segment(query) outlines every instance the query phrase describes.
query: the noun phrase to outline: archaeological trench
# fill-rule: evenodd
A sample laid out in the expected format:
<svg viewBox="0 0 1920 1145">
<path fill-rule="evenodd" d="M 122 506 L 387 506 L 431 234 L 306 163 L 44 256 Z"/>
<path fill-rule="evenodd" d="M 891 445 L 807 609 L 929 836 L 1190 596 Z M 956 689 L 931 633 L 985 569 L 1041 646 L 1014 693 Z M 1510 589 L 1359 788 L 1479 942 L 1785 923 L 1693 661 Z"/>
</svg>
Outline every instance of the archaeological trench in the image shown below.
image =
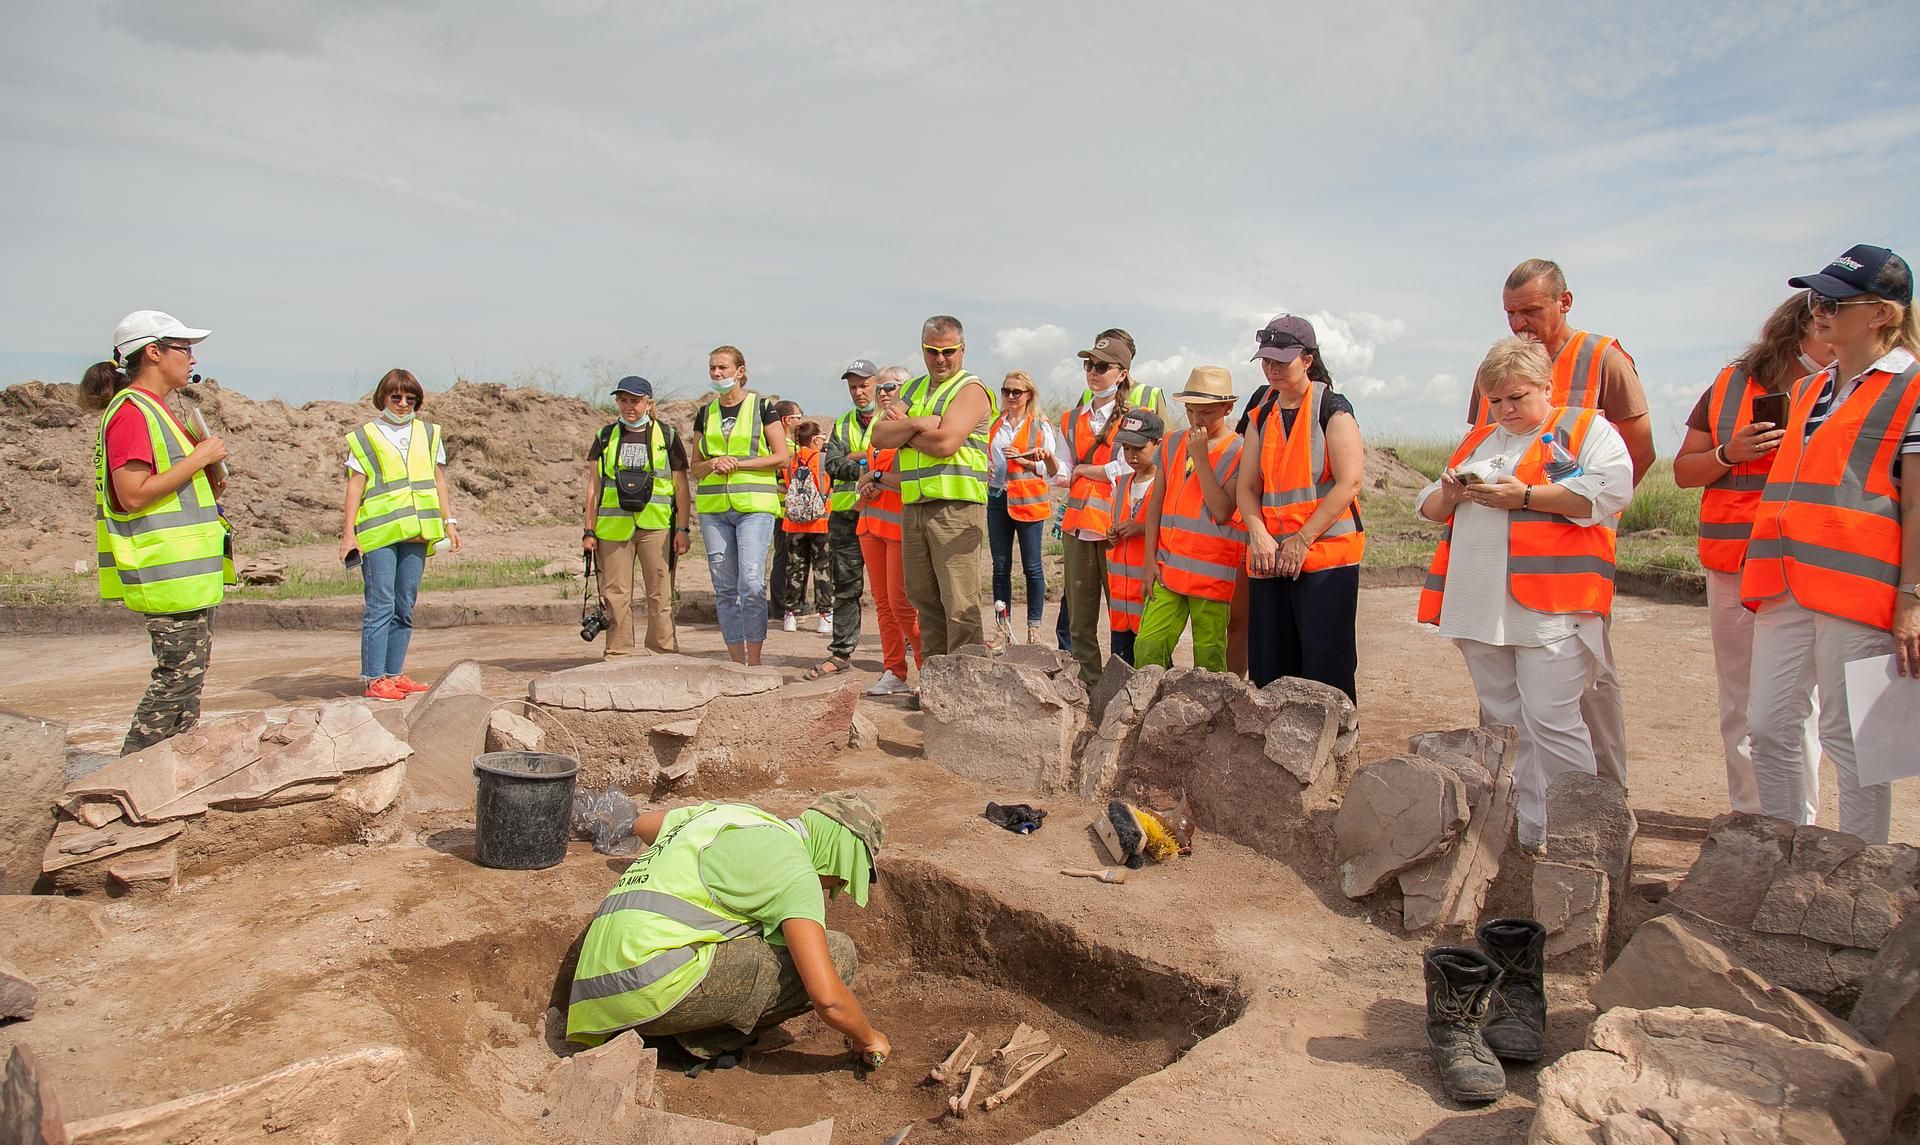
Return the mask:
<svg viewBox="0 0 1920 1145">
<path fill-rule="evenodd" d="M 924 669 L 921 710 L 861 698 L 857 682 L 784 683 L 781 672 L 676 656 L 585 666 L 534 678 L 523 696 L 486 696 L 476 665 L 458 664 L 420 701 L 372 710 L 359 699 L 222 717 L 129 759 L 72 767 L 62 727 L 0 715 L 0 1052 L 7 1055 L 0 1142 L 868 1142 L 1115 1142 L 1876 1142 L 1914 1139 L 1914 1065 L 1920 1061 L 1920 853 L 1745 815 L 1716 819 L 1691 871 L 1634 872 L 1635 819 L 1619 789 L 1576 775 L 1553 784 L 1544 857 L 1513 848 L 1513 742 L 1504 729 L 1434 729 L 1388 759 L 1357 760 L 1354 708 L 1325 686 L 1287 679 L 1261 690 L 1207 671 L 1110 668 L 1090 695 L 1059 653 L 1019 646 L 936 658 Z M 838 1037 L 809 1015 L 763 1037 L 739 1068 L 691 1075 L 680 1050 L 627 1035 L 586 1053 L 560 1040 L 573 961 L 585 922 L 627 861 L 577 837 L 558 866 L 523 872 L 476 863 L 474 757 L 491 749 L 577 755 L 581 792 L 616 788 L 652 805 L 726 797 L 794 815 L 825 789 L 863 789 L 884 810 L 889 834 L 871 907 L 829 906 L 861 951 L 856 993 L 895 1049 L 884 1068 L 856 1074 Z M 1488 1106 L 1457 1106 L 1442 1094 L 1425 1046 L 1421 953 L 1502 914 L 1538 918 L 1548 929 L 1549 1052 L 1540 1066 L 1509 1068 L 1507 1096 Z M 1191 815 L 1191 853 L 1144 864 L 1119 885 L 1060 874 L 1112 865 L 1094 830 L 1112 798 Z M 970 1033 L 985 1046 L 982 1095 L 1009 1070 L 990 1055 L 1024 1023 L 1065 1054 L 992 1110 L 928 1075 Z M 982 817 L 987 801 L 1044 807 L 1043 829 L 1018 835 Z"/>
</svg>

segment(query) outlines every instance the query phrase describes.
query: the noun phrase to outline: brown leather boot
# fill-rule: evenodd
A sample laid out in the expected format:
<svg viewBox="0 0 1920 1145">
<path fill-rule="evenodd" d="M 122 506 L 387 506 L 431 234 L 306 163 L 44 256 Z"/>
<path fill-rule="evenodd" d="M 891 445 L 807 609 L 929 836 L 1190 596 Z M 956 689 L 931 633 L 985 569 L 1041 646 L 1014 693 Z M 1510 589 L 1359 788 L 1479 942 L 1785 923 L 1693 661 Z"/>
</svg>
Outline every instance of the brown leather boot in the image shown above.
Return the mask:
<svg viewBox="0 0 1920 1145">
<path fill-rule="evenodd" d="M 1428 950 L 1423 959 L 1428 1004 L 1427 1039 L 1446 1095 L 1462 1103 L 1484 1103 L 1496 1100 L 1505 1093 L 1505 1076 L 1499 1061 L 1482 1038 L 1481 1027 L 1500 972 L 1493 962 L 1478 951 L 1460 947 L 1441 947 Z"/>
</svg>

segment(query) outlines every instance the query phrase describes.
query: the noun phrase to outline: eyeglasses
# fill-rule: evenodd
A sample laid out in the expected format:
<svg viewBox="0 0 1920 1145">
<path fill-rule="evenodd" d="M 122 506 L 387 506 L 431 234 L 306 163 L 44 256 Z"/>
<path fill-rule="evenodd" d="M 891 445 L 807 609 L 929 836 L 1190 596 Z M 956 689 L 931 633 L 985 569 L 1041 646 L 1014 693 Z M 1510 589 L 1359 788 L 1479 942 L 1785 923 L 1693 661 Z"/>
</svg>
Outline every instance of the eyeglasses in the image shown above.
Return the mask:
<svg viewBox="0 0 1920 1145">
<path fill-rule="evenodd" d="M 1087 372 L 1095 374 L 1101 374 L 1111 370 L 1115 370 L 1120 368 L 1117 364 L 1104 362 L 1097 362 L 1091 359 L 1083 359 L 1083 369 Z"/>
<path fill-rule="evenodd" d="M 964 348 L 964 343 L 945 347 L 940 347 L 924 344 L 922 346 L 923 352 L 927 354 L 942 357 L 949 357 L 960 353 Z"/>
<path fill-rule="evenodd" d="M 1831 317 L 1836 316 L 1841 307 L 1855 305 L 1876 304 L 1882 300 L 1875 298 L 1854 299 L 1842 301 L 1819 293 L 1810 291 L 1807 297 L 1807 306 L 1810 313 L 1818 316 Z"/>
<path fill-rule="evenodd" d="M 1256 341 L 1261 347 L 1278 348 L 1298 347 L 1304 349 L 1310 349 L 1294 335 L 1285 332 L 1268 330 L 1264 329 L 1256 333 Z"/>
<path fill-rule="evenodd" d="M 176 350 L 192 356 L 192 343 L 170 342 L 160 342 L 159 345 L 162 350 Z"/>
</svg>

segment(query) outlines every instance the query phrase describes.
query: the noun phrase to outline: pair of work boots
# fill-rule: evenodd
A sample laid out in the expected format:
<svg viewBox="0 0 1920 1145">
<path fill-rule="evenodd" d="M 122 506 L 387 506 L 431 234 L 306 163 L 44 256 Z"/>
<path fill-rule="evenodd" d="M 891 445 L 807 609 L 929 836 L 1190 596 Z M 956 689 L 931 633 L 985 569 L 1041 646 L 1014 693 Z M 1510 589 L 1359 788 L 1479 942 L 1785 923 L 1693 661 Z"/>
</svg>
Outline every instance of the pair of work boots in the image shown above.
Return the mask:
<svg viewBox="0 0 1920 1145">
<path fill-rule="evenodd" d="M 1534 1063 L 1543 1056 L 1546 1007 L 1544 988 L 1544 926 L 1530 919 L 1504 918 L 1484 922 L 1476 932 L 1482 950 L 1463 947 L 1439 947 L 1428 950 L 1423 957 L 1428 1006 L 1426 1035 L 1447 1096 L 1466 1104 L 1495 1101 L 1505 1093 L 1505 1073 L 1501 1062 Z"/>
</svg>

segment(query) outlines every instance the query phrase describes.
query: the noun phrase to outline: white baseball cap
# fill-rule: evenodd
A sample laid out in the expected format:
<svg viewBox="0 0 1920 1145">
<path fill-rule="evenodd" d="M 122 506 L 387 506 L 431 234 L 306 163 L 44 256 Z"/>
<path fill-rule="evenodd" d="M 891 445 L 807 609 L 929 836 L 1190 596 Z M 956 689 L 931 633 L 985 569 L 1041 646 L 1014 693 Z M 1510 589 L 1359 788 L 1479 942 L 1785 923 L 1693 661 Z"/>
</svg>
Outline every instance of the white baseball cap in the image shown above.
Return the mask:
<svg viewBox="0 0 1920 1145">
<path fill-rule="evenodd" d="M 149 344 L 162 339 L 173 339 L 195 344 L 209 336 L 209 330 L 189 328 L 171 315 L 155 310 L 143 310 L 131 313 L 121 320 L 114 331 L 114 349 L 118 360 L 124 360 Z"/>
</svg>

